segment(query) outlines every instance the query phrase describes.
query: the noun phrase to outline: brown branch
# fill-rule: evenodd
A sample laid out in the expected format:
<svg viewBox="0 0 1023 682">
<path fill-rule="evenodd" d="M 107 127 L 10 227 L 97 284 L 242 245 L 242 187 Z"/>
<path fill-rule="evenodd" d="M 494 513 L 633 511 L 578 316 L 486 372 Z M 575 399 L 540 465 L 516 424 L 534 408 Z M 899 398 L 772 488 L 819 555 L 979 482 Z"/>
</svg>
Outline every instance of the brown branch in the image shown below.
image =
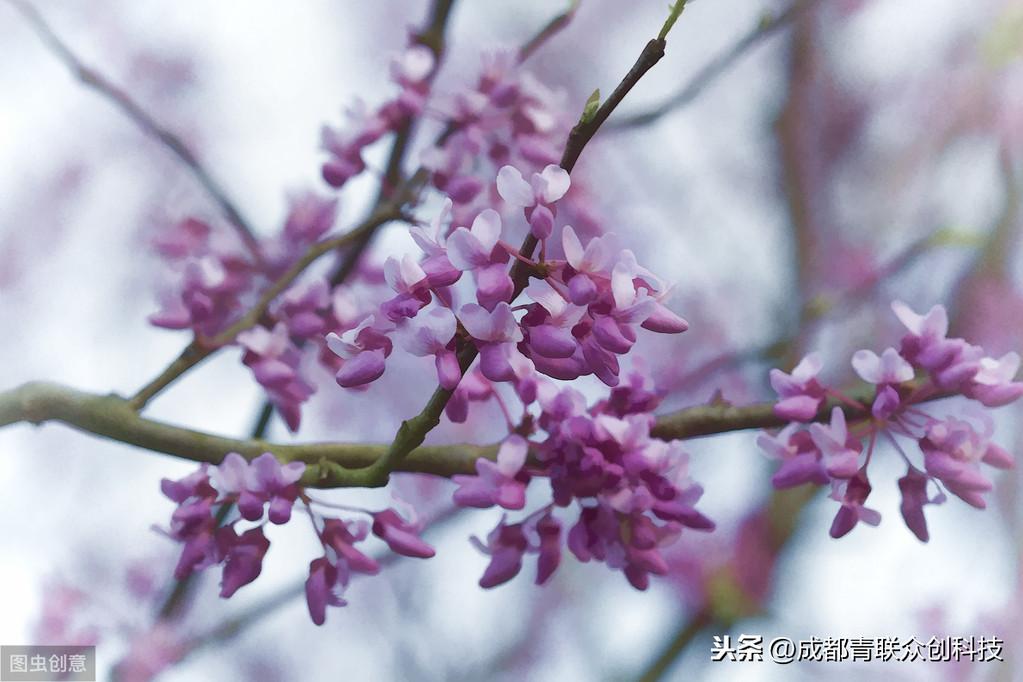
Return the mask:
<svg viewBox="0 0 1023 682">
<path fill-rule="evenodd" d="M 182 162 L 184 166 L 223 213 L 237 233 L 257 264 L 263 264 L 264 260 L 253 230 L 222 186 L 215 180 L 198 158 L 179 137 L 162 125 L 125 92 L 96 70 L 85 64 L 57 34 L 32 4 L 23 0 L 7 0 L 23 16 L 43 43 L 71 72 L 82 83 L 96 92 L 115 105 L 143 131 L 155 138 Z"/>
<path fill-rule="evenodd" d="M 525 62 L 544 44 L 552 37 L 565 28 L 571 21 L 581 4 L 581 0 L 570 0 L 566 9 L 560 14 L 553 18 L 525 43 L 519 49 L 517 58 L 519 63 Z"/>
</svg>

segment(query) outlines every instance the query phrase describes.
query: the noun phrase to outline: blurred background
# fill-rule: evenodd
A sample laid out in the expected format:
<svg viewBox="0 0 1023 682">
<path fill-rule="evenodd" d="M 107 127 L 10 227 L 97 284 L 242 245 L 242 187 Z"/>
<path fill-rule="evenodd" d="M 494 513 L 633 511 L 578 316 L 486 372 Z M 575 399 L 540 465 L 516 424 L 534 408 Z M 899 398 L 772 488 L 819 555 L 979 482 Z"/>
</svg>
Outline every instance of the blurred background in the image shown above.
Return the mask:
<svg viewBox="0 0 1023 682">
<path fill-rule="evenodd" d="M 356 581 L 322 628 L 313 627 L 297 589 L 318 549 L 307 528 L 276 527 L 261 579 L 228 601 L 216 598 L 216 575 L 206 575 L 182 616 L 159 620 L 178 547 L 152 528 L 166 524 L 174 505 L 159 494 L 160 478 L 184 476 L 194 465 L 51 425 L 0 430 L 0 643 L 13 644 L 97 638 L 101 672 L 129 656 L 157 670 L 166 657 L 183 659 L 159 673 L 160 680 L 580 680 L 637 678 L 664 661 L 664 679 L 1022 679 L 1020 540 L 1023 524 L 1019 469 L 999 474 L 988 511 L 976 511 L 956 499 L 928 510 L 931 542 L 918 543 L 899 518 L 899 458 L 879 450 L 872 500 L 885 519 L 836 541 L 826 534 L 837 505 L 818 493 L 797 516 L 801 499 L 771 500 L 770 469 L 749 431 L 690 442 L 692 474 L 706 489 L 701 508 L 719 524 L 713 535 L 687 535 L 672 553 L 674 572 L 641 594 L 603 566 L 566 559 L 550 584 L 537 589 L 526 576 L 491 592 L 475 585 L 487 561 L 467 540 L 492 528 L 500 513 L 472 511 L 444 520 L 428 531 L 439 555 L 428 562 L 397 561 L 376 578 Z M 672 306 L 692 323 L 686 335 L 642 339 L 634 351 L 669 394 L 662 411 L 703 403 L 718 395 L 737 403 L 769 399 L 768 368 L 790 368 L 808 350 L 823 351 L 829 380 L 849 382 L 851 351 L 896 345 L 900 332 L 888 304 L 898 297 L 920 311 L 944 302 L 957 332 L 996 355 L 1023 346 L 1020 230 L 1023 189 L 1023 5 L 1016 0 L 820 0 L 791 5 L 767 0 L 697 0 L 688 7 L 669 39 L 667 57 L 643 79 L 585 152 L 572 180 L 585 186 L 601 225 L 619 234 L 644 264 L 675 286 Z M 216 217 L 216 209 L 171 154 L 104 99 L 78 82 L 11 5 L 0 1 L 0 388 L 44 378 L 95 392 L 132 393 L 180 352 L 188 335 L 149 326 L 162 279 L 151 239 L 188 215 Z M 49 0 L 34 5 L 72 49 L 186 141 L 264 235 L 276 231 L 286 215 L 288 193 L 310 187 L 323 192 L 317 134 L 358 97 L 373 105 L 394 94 L 387 64 L 429 13 L 427 1 L 344 2 Z M 563 94 L 572 119 L 596 86 L 609 93 L 665 18 L 664 1 L 585 0 L 569 25 L 541 48 L 523 67 Z M 712 634 L 806 637 L 1004 636 L 1006 662 L 971 665 L 709 663 Z M 345 394 L 326 375 L 295 437 L 274 420 L 272 439 L 387 441 L 401 419 L 415 413 L 436 381 L 429 365 L 408 361 L 363 393 Z M 522 44 L 565 6 L 549 0 L 477 3 L 455 2 L 436 92 L 452 92 L 477 78 L 482 54 Z M 248 431 L 264 398 L 231 349 L 189 374 L 147 409 L 154 418 L 233 436 Z M 492 442 L 497 412 L 467 428 L 443 424 L 431 442 Z M 342 193 L 339 226 L 357 223 L 376 189 L 370 177 Z M 406 475 L 395 487 L 445 508 L 453 485 Z M 683 101 L 662 105 L 753 32 L 751 44 Z M 998 410 L 998 442 L 1018 455 L 1023 433 L 1018 407 Z M 757 523 L 770 513 L 792 521 L 780 547 L 766 547 Z M 409 243 L 398 224 L 377 240 L 368 258 L 378 261 Z M 683 652 L 671 645 L 699 613 L 714 616 Z M 376 491 L 336 493 L 346 502 L 387 499 Z M 370 167 L 380 167 L 384 149 L 373 148 Z"/>
</svg>

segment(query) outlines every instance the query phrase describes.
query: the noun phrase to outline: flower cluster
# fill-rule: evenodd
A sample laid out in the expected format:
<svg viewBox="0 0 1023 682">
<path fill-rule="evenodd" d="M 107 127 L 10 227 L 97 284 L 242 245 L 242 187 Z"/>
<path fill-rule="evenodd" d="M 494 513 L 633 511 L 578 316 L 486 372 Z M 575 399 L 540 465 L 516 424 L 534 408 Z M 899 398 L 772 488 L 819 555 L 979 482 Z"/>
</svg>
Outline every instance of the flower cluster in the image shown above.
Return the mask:
<svg viewBox="0 0 1023 682">
<path fill-rule="evenodd" d="M 401 88 L 399 94 L 379 107 L 376 111 L 369 112 L 361 104 L 348 112 L 349 119 L 347 129 L 338 129 L 325 126 L 321 133 L 321 145 L 330 157 L 322 166 L 321 173 L 324 180 L 333 188 L 341 188 L 352 178 L 362 173 L 367 167 L 362 155 L 364 149 L 389 133 L 397 131 L 409 121 L 423 111 L 429 91 L 430 81 L 436 65 L 434 53 L 424 45 L 413 45 L 391 63 L 391 77 Z"/>
<path fill-rule="evenodd" d="M 299 279 L 276 299 L 257 325 L 231 339 L 221 337 L 285 271 L 331 230 L 338 214 L 338 200 L 307 192 L 295 195 L 279 233 L 258 241 L 258 254 L 248 253 L 231 234 L 195 219 L 187 219 L 158 237 L 156 247 L 177 278 L 151 322 L 167 329 L 192 329 L 200 346 L 229 342 L 243 348 L 242 360 L 291 430 L 299 428 L 302 406 L 315 391 L 314 365 L 329 369 L 342 387 L 356 388 L 380 376 L 397 340 L 406 352 L 436 358 L 438 376 L 445 387 L 454 388 L 461 374 L 455 354 L 455 336 L 472 326 L 491 375 L 508 374 L 509 353 L 525 331 L 511 329 L 512 318 L 505 306 L 516 293 L 507 269 L 516 252 L 501 241 L 502 219 L 494 208 L 522 211 L 534 235 L 546 241 L 554 229 L 557 207 L 569 189 L 568 175 L 552 164 L 569 122 L 560 114 L 560 98 L 522 70 L 509 52 L 488 57 L 477 83 L 444 98 L 444 104 L 425 108 L 436 66 L 433 51 L 416 43 L 393 61 L 391 75 L 400 92 L 370 114 L 363 109 L 345 129 L 323 128 L 323 145 L 329 156 L 321 171 L 326 182 L 337 190 L 365 169 L 364 149 L 417 116 L 442 116 L 448 132 L 423 152 L 423 164 L 446 203 L 431 227 L 414 225 L 411 232 L 426 256 L 389 260 L 382 273 L 360 266 L 345 284 L 332 285 L 323 276 Z M 611 271 L 620 261 L 627 274 L 631 255 L 624 251 L 574 271 L 567 265 L 550 277 L 567 294 L 568 281 L 576 275 L 572 294 L 594 313 L 588 316 L 545 292 L 550 309 L 533 307 L 531 344 L 550 375 L 578 376 L 596 371 L 608 382 L 617 374 L 616 353 L 633 340 L 631 326 L 656 306 L 645 301 L 656 296 L 656 281 L 635 270 L 639 295 L 628 291 L 622 273 L 618 290 L 636 306 L 618 330 L 610 320 L 602 321 L 593 334 L 612 343 L 595 343 L 585 327 L 607 316 L 614 299 L 610 287 Z M 485 311 L 462 307 L 456 320 L 450 301 L 453 288 L 469 271 L 476 283 L 476 301 Z M 577 266 L 584 256 L 574 232 L 569 229 L 563 239 L 576 246 Z M 571 213 L 592 224 L 577 199 Z M 378 307 L 385 283 L 396 295 Z M 440 305 L 417 315 L 435 296 Z M 497 165 L 513 161 L 530 179 L 513 167 Z M 578 321 L 579 343 L 570 336 Z M 601 250 L 595 242 L 588 253 Z"/>
<path fill-rule="evenodd" d="M 344 387 L 360 386 L 380 378 L 393 347 L 389 337 L 396 333 L 400 344 L 413 355 L 434 356 L 441 385 L 451 389 L 459 383 L 460 371 L 454 352 L 458 335 L 475 346 L 479 354 L 482 376 L 493 382 L 517 381 L 526 367 L 565 381 L 592 374 L 612 388 L 619 382 L 619 357 L 632 349 L 639 326 L 662 334 L 685 331 L 688 324 L 661 303 L 666 291 L 659 279 L 637 263 L 632 251 L 617 248 L 612 234 L 593 239 L 584 247 L 571 226 L 564 226 L 561 237 L 565 260 L 530 261 L 502 240 L 502 219 L 496 209 L 483 209 L 468 226 L 442 227 L 451 206 L 450 199 L 429 229 L 413 226 L 412 235 L 424 253 L 422 258 L 390 258 L 385 266 L 385 276 L 395 295 L 380 306 L 379 312 L 343 334 L 329 334 L 326 343 L 344 361 L 336 380 Z M 498 173 L 497 188 L 506 203 L 523 208 L 534 234 L 545 240 L 552 233 L 557 202 L 571 185 L 567 172 L 552 164 L 526 182 L 517 170 L 507 165 Z M 507 264 L 514 257 L 543 273 L 524 291 L 530 301 L 511 307 L 517 292 Z M 454 285 L 470 273 L 474 287 L 462 286 L 475 299 L 460 303 Z"/>
<path fill-rule="evenodd" d="M 867 349 L 855 352 L 851 365 L 860 378 L 875 388 L 867 401 L 859 401 L 825 385 L 817 378 L 823 364 L 816 353 L 804 358 L 790 375 L 773 369 L 770 379 L 779 396 L 774 413 L 791 422 L 777 434 L 763 434 L 757 442 L 767 455 L 781 462 L 771 482 L 779 489 L 806 483 L 832 484 L 832 498 L 841 504 L 830 531 L 833 537 L 842 537 L 860 521 L 876 526 L 881 514 L 864 505 L 872 489 L 867 470 L 880 434 L 888 439 L 907 464 L 907 473 L 897 482 L 902 496 L 901 513 L 909 529 L 923 542 L 929 535 L 922 507 L 943 502 L 948 491 L 978 509 L 987 506 L 983 495 L 994 487 L 981 465 L 1005 469 L 1013 465 L 1013 456 L 991 440 L 994 431 L 992 418 L 981 408 L 1005 406 L 1023 396 L 1023 383 L 1015 381 L 1021 357 L 1014 352 L 997 359 L 986 356 L 983 349 L 960 338 L 948 338 L 948 317 L 944 308 L 936 305 L 925 315 L 919 315 L 898 300 L 891 307 L 907 330 L 898 349 L 889 347 L 879 355 Z M 974 401 L 959 414 L 937 417 L 921 408 L 921 403 L 957 396 Z M 833 406 L 828 424 L 804 424 L 816 418 L 830 395 L 858 417 L 851 427 L 842 406 Z M 921 457 L 911 458 L 901 446 L 901 440 L 915 441 Z"/>
<path fill-rule="evenodd" d="M 579 561 L 598 560 L 623 573 L 634 587 L 645 590 L 651 574 L 664 575 L 669 568 L 660 550 L 678 538 L 683 528 L 711 530 L 715 525 L 694 507 L 703 490 L 688 478 L 686 456 L 679 441 L 664 441 L 651 437 L 652 414 L 660 398 L 639 374 L 633 374 L 604 400 L 587 409 L 583 395 L 570 388 L 560 388 L 546 378 L 536 378 L 529 393 L 518 392 L 525 406 L 535 402 L 539 412 L 522 421 L 542 430 L 542 436 L 529 440 L 518 434 L 509 435 L 501 445 L 495 460 L 477 459 L 475 476 L 454 476 L 456 504 L 481 508 L 497 506 L 513 512 L 525 508 L 527 487 L 541 477 L 549 481 L 550 500 L 518 522 L 509 523 L 506 516 L 478 547 L 492 558 L 479 584 L 487 588 L 506 582 L 520 572 L 525 553 L 537 554 L 536 584 L 544 583 L 558 566 L 564 544 Z M 574 521 L 565 535 L 562 525 L 574 516 Z"/>
<path fill-rule="evenodd" d="M 326 605 L 344 605 L 341 593 L 353 572 L 375 574 L 380 570 L 379 563 L 358 549 L 356 544 L 366 539 L 370 530 L 397 554 L 420 558 L 431 558 L 435 551 L 417 535 L 423 526 L 409 513 L 410 521 L 391 508 L 376 512 L 357 508 L 342 508 L 369 517 L 354 521 L 324 516 L 313 510 L 313 505 L 328 507 L 332 505 L 314 500 L 299 483 L 306 466 L 299 461 L 282 465 L 271 453 L 264 453 L 250 462 L 237 453 L 230 453 L 214 468 L 204 464 L 196 471 L 177 481 L 163 479 L 162 488 L 164 494 L 179 505 L 172 516 L 168 536 L 185 544 L 173 575 L 180 580 L 195 572 L 214 565 L 223 564 L 220 597 L 228 598 L 260 575 L 264 558 L 270 546 L 263 529 L 265 523 L 284 524 L 291 519 L 293 507 L 298 499 L 304 504 L 325 554 L 311 562 L 306 587 L 307 599 L 312 620 L 317 624 L 325 622 Z M 219 525 L 215 509 L 226 509 L 237 508 L 238 518 Z M 240 533 L 237 527 L 244 521 L 256 524 Z"/>
<path fill-rule="evenodd" d="M 427 149 L 422 156 L 423 165 L 431 171 L 431 183 L 453 200 L 456 221 L 468 223 L 489 201 L 481 175 L 480 162 L 489 163 L 482 173 L 492 175 L 499 167 L 507 165 L 521 168 L 538 169 L 556 162 L 571 122 L 564 114 L 566 110 L 564 96 L 550 89 L 528 73 L 519 69 L 516 54 L 502 50 L 486 56 L 482 72 L 474 86 L 453 94 L 438 105 L 448 122 L 450 134 L 438 145 Z"/>
</svg>

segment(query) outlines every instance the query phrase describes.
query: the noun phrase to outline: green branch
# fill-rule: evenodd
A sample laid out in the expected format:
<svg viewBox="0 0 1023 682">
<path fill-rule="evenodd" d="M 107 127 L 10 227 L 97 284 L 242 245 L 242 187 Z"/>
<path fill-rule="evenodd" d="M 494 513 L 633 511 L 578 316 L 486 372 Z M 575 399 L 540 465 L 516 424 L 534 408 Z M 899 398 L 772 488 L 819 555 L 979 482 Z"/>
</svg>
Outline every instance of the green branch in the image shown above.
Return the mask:
<svg viewBox="0 0 1023 682">
<path fill-rule="evenodd" d="M 270 451 L 283 462 L 299 461 L 308 464 L 302 483 L 312 487 L 376 487 L 387 482 L 381 474 L 385 466 L 394 471 L 424 473 L 443 477 L 474 473 L 477 458 L 496 458 L 496 447 L 464 444 L 422 446 L 422 436 L 443 409 L 438 400 L 416 420 L 406 421 L 399 433 L 399 445 L 334 443 L 279 444 L 258 438 L 237 439 L 194 430 L 143 417 L 136 412 L 129 401 L 116 395 L 97 395 L 54 383 L 32 382 L 0 394 L 0 428 L 20 423 L 60 422 L 83 432 L 200 463 L 219 464 L 228 452 L 236 452 L 249 459 Z M 654 437 L 666 440 L 694 438 L 735 431 L 779 427 L 787 423 L 773 414 L 771 402 L 745 406 L 709 405 L 692 407 L 659 417 L 652 431 Z M 850 423 L 870 416 L 864 409 L 843 406 Z M 818 421 L 826 421 L 835 403 L 827 403 L 816 416 Z M 873 388 L 852 397 L 869 404 Z M 394 458 L 393 452 L 406 451 L 400 458 Z"/>
</svg>

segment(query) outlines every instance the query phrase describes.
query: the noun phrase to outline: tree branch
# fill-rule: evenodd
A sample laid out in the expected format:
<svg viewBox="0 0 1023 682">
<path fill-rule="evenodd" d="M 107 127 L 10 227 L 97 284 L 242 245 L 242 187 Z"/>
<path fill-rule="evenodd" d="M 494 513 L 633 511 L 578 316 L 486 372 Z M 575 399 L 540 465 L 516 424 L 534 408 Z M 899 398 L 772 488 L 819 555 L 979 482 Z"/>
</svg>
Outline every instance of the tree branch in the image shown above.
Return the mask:
<svg viewBox="0 0 1023 682">
<path fill-rule="evenodd" d="M 201 463 L 219 464 L 227 453 L 236 452 L 249 459 L 270 451 L 283 462 L 299 461 L 308 464 L 301 483 L 311 487 L 372 487 L 384 485 L 376 469 L 394 445 L 332 443 L 278 444 L 258 438 L 240 439 L 220 436 L 141 417 L 126 399 L 115 395 L 97 395 L 54 383 L 32 382 L 0 394 L 0 428 L 23 422 L 38 424 L 55 421 L 94 435 Z M 781 427 L 787 422 L 773 414 L 772 403 L 761 403 L 746 406 L 708 405 L 692 407 L 659 417 L 651 433 L 659 439 L 686 439 L 742 430 Z M 481 457 L 496 458 L 496 446 L 455 445 L 411 446 L 403 457 L 389 462 L 395 471 L 425 473 L 443 477 L 475 473 L 475 461 Z M 850 422 L 869 417 L 868 410 L 841 405 Z M 836 403 L 830 402 L 823 406 L 815 419 L 825 422 Z M 873 388 L 851 396 L 860 403 L 869 404 Z M 422 424 L 414 422 L 409 428 L 418 432 Z M 936 394 L 931 400 L 943 398 L 949 394 Z M 408 447 L 412 441 L 406 439 L 401 447 Z"/>
<path fill-rule="evenodd" d="M 522 63 L 529 59 L 542 45 L 568 25 L 580 6 L 582 0 L 570 0 L 566 9 L 561 13 L 553 18 L 525 43 L 520 48 L 518 52 L 518 62 Z"/>
<path fill-rule="evenodd" d="M 264 260 L 253 230 L 226 192 L 183 141 L 176 135 L 161 124 L 126 93 L 97 71 L 84 63 L 56 33 L 32 4 L 23 0 L 7 0 L 11 5 L 23 16 L 49 51 L 61 61 L 81 83 L 98 93 L 116 106 L 143 131 L 155 138 L 182 162 L 184 166 L 218 207 L 231 224 L 252 256 L 258 264 L 263 264 Z"/>
</svg>

